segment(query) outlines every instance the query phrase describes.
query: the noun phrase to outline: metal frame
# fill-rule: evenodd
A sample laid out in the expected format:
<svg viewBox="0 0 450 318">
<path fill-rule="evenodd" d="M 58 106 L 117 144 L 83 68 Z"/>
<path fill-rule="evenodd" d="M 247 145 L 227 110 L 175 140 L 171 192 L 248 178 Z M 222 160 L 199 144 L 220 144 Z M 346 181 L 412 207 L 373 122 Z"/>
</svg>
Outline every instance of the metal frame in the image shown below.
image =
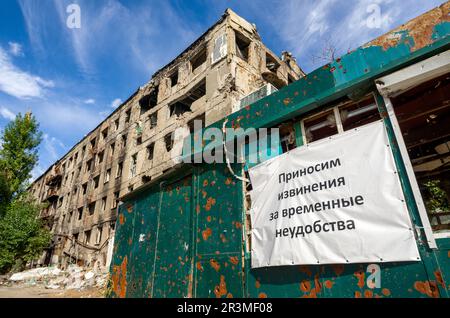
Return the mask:
<svg viewBox="0 0 450 318">
<path fill-rule="evenodd" d="M 393 130 L 405 167 L 408 179 L 411 187 L 425 235 L 429 247 L 433 249 L 438 249 L 435 239 L 423 200 L 406 146 L 401 131 L 390 97 L 398 95 L 422 83 L 444 74 L 450 71 L 450 50 L 444 52 L 390 74 L 375 81 L 377 88 L 383 99 L 387 112 L 388 117 L 391 122 Z"/>
</svg>

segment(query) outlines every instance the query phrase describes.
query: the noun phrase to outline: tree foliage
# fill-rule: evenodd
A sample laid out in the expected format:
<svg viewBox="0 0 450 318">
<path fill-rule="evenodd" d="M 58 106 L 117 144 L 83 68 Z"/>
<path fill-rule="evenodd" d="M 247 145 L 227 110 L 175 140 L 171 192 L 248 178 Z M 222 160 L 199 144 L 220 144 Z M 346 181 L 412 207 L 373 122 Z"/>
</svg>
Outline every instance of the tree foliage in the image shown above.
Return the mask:
<svg viewBox="0 0 450 318">
<path fill-rule="evenodd" d="M 0 171 L 5 174 L 9 188 L 9 192 L 12 198 L 16 197 L 25 191 L 28 181 L 31 177 L 31 172 L 38 161 L 38 156 L 37 149 L 42 139 L 42 134 L 39 130 L 39 125 L 33 115 L 28 113 L 23 116 L 19 113 L 14 120 L 5 127 L 2 138 L 2 145 L 0 151 Z"/>
<path fill-rule="evenodd" d="M 23 265 L 30 261 L 39 257 L 45 247 L 49 245 L 51 238 L 50 232 L 44 227 L 40 218 L 38 218 L 39 212 L 42 207 L 39 206 L 29 199 L 24 196 L 14 200 L 7 208 L 6 213 L 0 221 L 0 272 L 6 272 L 15 266 L 19 265 Z"/>
<path fill-rule="evenodd" d="M 9 271 L 15 266 L 19 269 L 28 262 L 40 256 L 44 248 L 48 246 L 51 238 L 50 233 L 43 225 L 39 217 L 39 212 L 42 207 L 38 205 L 27 195 L 26 191 L 32 170 L 38 162 L 37 148 L 40 144 L 42 135 L 39 129 L 39 125 L 33 115 L 28 113 L 23 116 L 19 114 L 5 128 L 1 137 L 0 162 L 0 273 Z"/>
</svg>

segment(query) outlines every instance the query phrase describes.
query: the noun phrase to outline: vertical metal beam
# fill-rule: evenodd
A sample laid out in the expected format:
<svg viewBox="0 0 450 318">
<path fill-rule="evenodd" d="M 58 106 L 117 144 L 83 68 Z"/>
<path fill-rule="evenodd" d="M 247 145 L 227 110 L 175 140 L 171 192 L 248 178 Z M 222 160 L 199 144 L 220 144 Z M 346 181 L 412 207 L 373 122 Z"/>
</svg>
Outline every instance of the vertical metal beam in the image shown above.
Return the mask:
<svg viewBox="0 0 450 318">
<path fill-rule="evenodd" d="M 387 112 L 388 118 L 390 122 L 394 136 L 397 142 L 398 146 L 406 172 L 409 183 L 417 208 L 419 216 L 429 248 L 433 249 L 437 249 L 436 243 L 428 217 L 426 210 L 414 172 L 404 140 L 390 98 L 385 96 L 378 96 L 377 103 L 381 97 Z"/>
<path fill-rule="evenodd" d="M 298 147 L 300 147 L 304 145 L 304 136 L 302 126 L 300 121 L 298 121 L 294 123 L 294 129 L 295 133 L 296 145 Z"/>
</svg>

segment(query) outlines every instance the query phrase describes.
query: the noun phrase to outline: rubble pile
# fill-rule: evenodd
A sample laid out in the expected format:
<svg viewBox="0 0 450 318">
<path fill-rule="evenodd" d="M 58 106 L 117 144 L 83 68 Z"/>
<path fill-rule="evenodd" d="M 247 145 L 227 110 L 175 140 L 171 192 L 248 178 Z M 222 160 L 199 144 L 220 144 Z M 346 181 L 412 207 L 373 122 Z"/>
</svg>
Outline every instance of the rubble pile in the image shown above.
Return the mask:
<svg viewBox="0 0 450 318">
<path fill-rule="evenodd" d="M 20 284 L 28 286 L 34 286 L 39 285 L 49 289 L 80 290 L 90 288 L 95 288 L 102 289 L 106 287 L 107 281 L 108 273 L 99 270 L 85 269 L 76 265 L 71 265 L 65 270 L 61 270 L 56 267 L 47 267 L 37 268 L 13 274 L 9 278 L 9 282 L 13 284 Z"/>
</svg>

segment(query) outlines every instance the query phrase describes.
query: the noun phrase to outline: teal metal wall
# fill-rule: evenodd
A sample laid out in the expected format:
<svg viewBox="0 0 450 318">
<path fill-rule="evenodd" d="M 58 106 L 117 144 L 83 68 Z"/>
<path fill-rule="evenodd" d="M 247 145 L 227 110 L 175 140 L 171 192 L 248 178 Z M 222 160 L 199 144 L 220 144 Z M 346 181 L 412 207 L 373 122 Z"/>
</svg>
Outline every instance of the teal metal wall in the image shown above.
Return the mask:
<svg viewBox="0 0 450 318">
<path fill-rule="evenodd" d="M 127 197 L 119 209 L 113 260 L 111 267 L 111 296 L 116 297 L 449 297 L 450 279 L 450 239 L 438 239 L 438 249 L 429 249 L 421 234 L 417 241 L 422 261 L 405 263 L 380 263 L 381 287 L 372 289 L 367 286 L 367 264 L 274 267 L 250 270 L 250 255 L 245 246 L 246 240 L 243 227 L 245 215 L 242 183 L 234 178 L 224 164 L 186 166 L 182 172 L 176 172 L 161 183 L 139 190 Z M 222 129 L 224 122 L 226 127 L 272 127 L 291 118 L 297 118 L 310 111 L 344 96 L 362 96 L 370 92 L 376 92 L 374 81 L 380 77 L 450 48 L 449 2 L 393 32 L 390 36 L 382 37 L 314 71 L 295 83 L 210 126 Z M 400 152 L 382 100 L 377 94 L 379 110 L 387 130 L 412 221 L 418 228 L 422 226 Z M 239 173 L 241 167 L 233 167 Z"/>
</svg>

